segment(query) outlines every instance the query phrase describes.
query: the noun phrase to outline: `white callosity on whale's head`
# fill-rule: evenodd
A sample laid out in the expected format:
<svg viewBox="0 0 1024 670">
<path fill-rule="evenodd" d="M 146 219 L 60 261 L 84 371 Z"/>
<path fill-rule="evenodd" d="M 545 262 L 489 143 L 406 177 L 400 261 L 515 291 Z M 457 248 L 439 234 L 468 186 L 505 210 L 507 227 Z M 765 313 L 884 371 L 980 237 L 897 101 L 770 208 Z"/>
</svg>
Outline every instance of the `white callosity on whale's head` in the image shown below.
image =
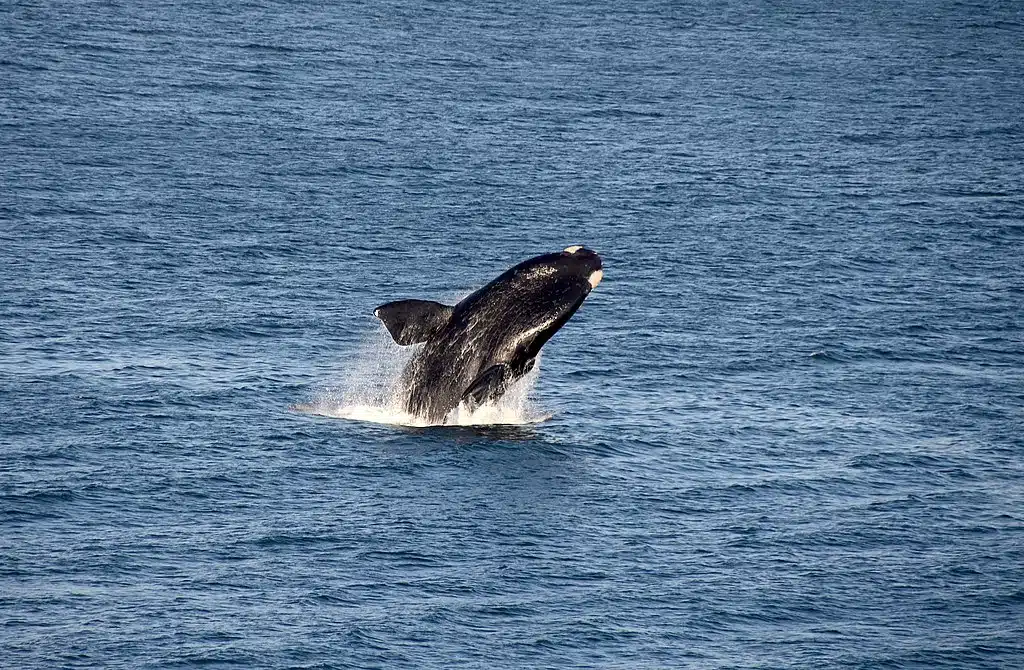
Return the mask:
<svg viewBox="0 0 1024 670">
<path fill-rule="evenodd" d="M 596 270 L 589 275 L 588 281 L 592 289 L 596 287 L 601 281 L 603 277 L 603 270 Z"/>
<path fill-rule="evenodd" d="M 575 254 L 578 250 L 585 248 L 581 245 L 573 245 L 563 250 L 564 253 Z"/>
</svg>

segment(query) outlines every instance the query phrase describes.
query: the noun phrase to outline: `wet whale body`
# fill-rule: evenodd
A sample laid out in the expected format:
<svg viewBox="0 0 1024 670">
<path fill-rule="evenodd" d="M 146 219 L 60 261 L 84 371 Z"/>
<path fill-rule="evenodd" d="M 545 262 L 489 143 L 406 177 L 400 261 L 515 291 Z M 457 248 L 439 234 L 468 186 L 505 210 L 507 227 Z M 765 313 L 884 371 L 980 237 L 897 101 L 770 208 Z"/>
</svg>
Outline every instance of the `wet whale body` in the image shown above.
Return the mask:
<svg viewBox="0 0 1024 670">
<path fill-rule="evenodd" d="M 431 423 L 442 423 L 447 415 L 461 404 L 471 411 L 484 404 L 497 401 L 513 383 L 532 369 L 542 346 L 570 319 L 603 276 L 602 262 L 598 254 L 581 246 L 572 246 L 560 252 L 541 255 L 518 264 L 453 306 L 425 300 L 400 300 L 380 305 L 374 311 L 397 343 L 404 346 L 422 343 L 403 371 L 400 392 L 407 412 Z"/>
</svg>

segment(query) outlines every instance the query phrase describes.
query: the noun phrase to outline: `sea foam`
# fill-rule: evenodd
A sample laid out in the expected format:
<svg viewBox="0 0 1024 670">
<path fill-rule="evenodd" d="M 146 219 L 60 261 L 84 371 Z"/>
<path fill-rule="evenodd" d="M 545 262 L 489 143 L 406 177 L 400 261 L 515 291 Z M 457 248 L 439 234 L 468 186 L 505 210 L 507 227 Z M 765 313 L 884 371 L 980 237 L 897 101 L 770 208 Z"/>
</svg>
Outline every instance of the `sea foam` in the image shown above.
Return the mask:
<svg viewBox="0 0 1024 670">
<path fill-rule="evenodd" d="M 399 347 L 382 326 L 357 349 L 341 371 L 339 380 L 322 388 L 312 402 L 293 406 L 296 411 L 335 418 L 378 423 L 418 427 L 434 425 L 463 426 L 498 425 L 522 425 L 542 422 L 552 417 L 538 409 L 530 396 L 539 374 L 540 362 L 539 358 L 531 371 L 512 385 L 497 403 L 485 404 L 472 411 L 461 405 L 450 412 L 442 423 L 436 424 L 405 411 L 400 380 L 402 371 L 418 347 Z"/>
</svg>

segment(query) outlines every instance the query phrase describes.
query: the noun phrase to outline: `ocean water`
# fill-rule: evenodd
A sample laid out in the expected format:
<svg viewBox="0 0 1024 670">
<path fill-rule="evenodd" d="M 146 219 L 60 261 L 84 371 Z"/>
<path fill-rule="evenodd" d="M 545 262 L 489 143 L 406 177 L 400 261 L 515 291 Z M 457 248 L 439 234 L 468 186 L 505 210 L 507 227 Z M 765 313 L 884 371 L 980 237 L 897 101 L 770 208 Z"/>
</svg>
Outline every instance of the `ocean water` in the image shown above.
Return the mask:
<svg viewBox="0 0 1024 670">
<path fill-rule="evenodd" d="M 1024 7 L 1018 2 L 426 2 L 14 2 L 4 2 L 0 27 L 0 666 L 7 668 L 1024 668 Z M 371 314 L 376 305 L 399 298 L 457 299 L 522 259 L 582 243 L 603 254 L 605 280 L 545 349 L 538 370 L 490 426 L 400 426 L 378 401 L 403 359 Z"/>
</svg>

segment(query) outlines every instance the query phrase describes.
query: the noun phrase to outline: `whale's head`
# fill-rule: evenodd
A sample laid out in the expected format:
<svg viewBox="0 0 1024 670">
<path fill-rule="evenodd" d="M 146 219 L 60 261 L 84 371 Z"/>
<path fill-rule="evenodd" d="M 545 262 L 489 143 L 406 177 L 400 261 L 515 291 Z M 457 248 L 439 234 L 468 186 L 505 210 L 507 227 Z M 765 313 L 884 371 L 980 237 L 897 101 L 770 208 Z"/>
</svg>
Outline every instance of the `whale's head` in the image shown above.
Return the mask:
<svg viewBox="0 0 1024 670">
<path fill-rule="evenodd" d="M 522 348 L 531 356 L 536 354 L 544 343 L 569 320 L 603 278 L 603 261 L 595 251 L 575 244 L 559 252 L 544 254 L 525 261 L 512 268 L 481 291 L 481 310 L 501 320 L 502 324 L 490 332 L 501 335 L 507 347 Z M 494 348 L 499 351 L 505 348 L 494 342 Z"/>
<path fill-rule="evenodd" d="M 485 327 L 488 332 L 500 338 L 507 335 L 517 342 L 522 340 L 521 333 L 534 334 L 549 330 L 553 333 L 571 317 L 603 277 L 602 260 L 596 252 L 579 245 L 575 245 L 558 252 L 544 254 L 524 261 L 506 271 L 490 283 L 466 297 L 455 308 L 455 321 L 468 320 L 474 328 Z"/>
<path fill-rule="evenodd" d="M 513 340 L 520 341 L 519 333 L 543 334 L 537 342 L 541 344 L 573 315 L 593 289 L 599 284 L 603 277 L 602 259 L 596 252 L 575 244 L 559 252 L 544 254 L 525 261 L 509 270 L 467 301 L 481 308 L 480 312 L 505 323 L 497 329 L 514 335 Z"/>
<path fill-rule="evenodd" d="M 574 311 L 603 278 L 603 267 L 601 258 L 596 252 L 575 244 L 559 252 L 544 254 L 525 261 L 512 268 L 496 280 L 493 284 L 501 287 L 500 292 L 489 292 L 495 297 L 501 296 L 501 302 L 509 301 L 512 312 L 535 311 L 538 317 L 557 318 L 564 310 Z"/>
</svg>

